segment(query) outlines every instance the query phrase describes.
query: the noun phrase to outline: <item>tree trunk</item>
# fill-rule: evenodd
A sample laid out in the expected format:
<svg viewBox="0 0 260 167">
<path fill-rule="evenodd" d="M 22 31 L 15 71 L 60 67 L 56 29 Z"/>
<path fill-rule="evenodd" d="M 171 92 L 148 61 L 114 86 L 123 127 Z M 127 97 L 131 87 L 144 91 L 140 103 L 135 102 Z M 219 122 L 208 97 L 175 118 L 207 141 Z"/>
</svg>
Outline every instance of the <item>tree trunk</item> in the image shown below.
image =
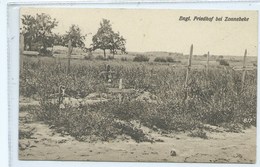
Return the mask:
<svg viewBox="0 0 260 167">
<path fill-rule="evenodd" d="M 47 54 L 47 46 L 44 42 L 43 44 L 43 50 L 42 51 L 45 56 L 49 56 L 44 54 Z"/>
<path fill-rule="evenodd" d="M 113 58 L 114 58 L 115 52 L 115 50 L 112 51 Z"/>
<path fill-rule="evenodd" d="M 103 49 L 104 54 L 104 58 L 107 59 L 105 49 Z"/>
<path fill-rule="evenodd" d="M 28 47 L 29 52 L 30 51 L 32 50 L 31 43 L 30 41 L 28 44 L 29 49 Z"/>
</svg>

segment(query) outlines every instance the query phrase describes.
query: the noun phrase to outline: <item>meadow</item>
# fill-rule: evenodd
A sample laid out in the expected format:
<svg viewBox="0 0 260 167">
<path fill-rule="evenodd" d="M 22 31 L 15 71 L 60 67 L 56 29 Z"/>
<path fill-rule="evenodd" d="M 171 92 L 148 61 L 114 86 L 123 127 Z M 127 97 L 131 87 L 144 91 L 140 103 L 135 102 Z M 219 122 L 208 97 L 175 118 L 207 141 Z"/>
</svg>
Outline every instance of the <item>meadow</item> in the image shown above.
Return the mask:
<svg viewBox="0 0 260 167">
<path fill-rule="evenodd" d="M 223 128 L 228 132 L 241 132 L 242 130 L 256 125 L 256 111 L 257 75 L 256 70 L 247 71 L 246 79 L 242 90 L 242 71 L 235 71 L 229 66 L 220 66 L 216 60 L 212 60 L 208 73 L 205 68 L 195 69 L 191 69 L 190 76 L 188 82 L 188 88 L 184 86 L 185 81 L 186 69 L 181 66 L 187 62 L 186 57 L 175 62 L 170 63 L 156 62 L 151 61 L 145 62 L 134 62 L 129 57 L 125 60 L 121 59 L 122 55 L 118 55 L 115 59 L 106 61 L 93 59 L 72 59 L 70 73 L 66 74 L 67 59 L 48 57 L 31 57 L 23 56 L 23 62 L 20 73 L 20 100 L 26 98 L 32 101 L 38 101 L 39 105 L 32 105 L 20 106 L 20 112 L 25 111 L 30 113 L 30 120 L 43 122 L 60 134 L 68 134 L 80 141 L 97 141 L 95 140 L 108 141 L 113 140 L 123 135 L 129 136 L 137 142 L 154 141 L 146 135 L 140 127 L 143 126 L 163 134 L 167 134 L 184 132 L 193 137 L 208 138 L 207 133 L 211 131 L 217 131 L 215 127 L 219 127 Z M 51 102 L 52 95 L 57 93 L 60 85 L 66 86 L 65 92 L 69 97 L 77 99 L 86 99 L 90 94 L 97 93 L 99 97 L 107 100 L 98 102 L 76 106 L 66 104 L 64 108 L 60 108 L 58 102 Z M 116 95 L 109 93 L 108 87 L 117 88 L 120 79 L 122 79 L 124 89 L 132 89 L 136 91 L 123 97 L 123 101 L 119 101 Z M 115 74 L 112 83 L 108 86 L 107 81 L 100 77 L 100 73 L 105 70 L 108 63 Z M 194 64 L 203 64 L 206 58 L 202 56 L 194 59 Z M 138 100 L 138 97 L 147 94 L 152 97 L 154 101 L 144 100 Z M 227 60 L 231 65 L 241 63 L 241 61 L 235 61 L 232 57 Z M 24 134 L 20 131 L 21 139 Z M 184 98 L 187 93 L 189 98 Z"/>
</svg>

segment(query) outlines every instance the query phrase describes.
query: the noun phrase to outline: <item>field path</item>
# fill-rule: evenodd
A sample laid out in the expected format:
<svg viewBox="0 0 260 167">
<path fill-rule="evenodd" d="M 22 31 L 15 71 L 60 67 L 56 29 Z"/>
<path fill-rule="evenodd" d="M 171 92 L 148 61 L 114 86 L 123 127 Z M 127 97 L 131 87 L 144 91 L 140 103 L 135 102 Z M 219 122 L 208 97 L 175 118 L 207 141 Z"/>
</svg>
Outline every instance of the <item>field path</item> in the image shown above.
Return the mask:
<svg viewBox="0 0 260 167">
<path fill-rule="evenodd" d="M 19 160 L 70 160 L 103 161 L 151 161 L 156 162 L 160 161 L 165 162 L 215 162 L 232 163 L 236 162 L 243 163 L 254 163 L 256 154 L 256 128 L 253 127 L 244 131 L 243 133 L 231 133 L 225 132 L 221 133 L 211 132 L 213 133 L 207 132 L 209 139 L 205 139 L 190 137 L 183 133 L 168 135 L 162 135 L 150 130 L 149 135 L 157 139 L 163 140 L 163 142 L 157 142 L 153 143 L 147 142 L 137 143 L 131 139 L 123 140 L 117 139 L 110 142 L 104 142 L 98 141 L 93 143 L 85 142 L 80 142 L 69 136 L 63 136 L 57 133 L 47 125 L 41 122 L 28 122 L 20 121 L 20 130 L 29 130 L 33 132 L 33 135 L 29 138 L 19 139 Z M 20 120 L 26 117 L 26 112 L 20 112 Z M 170 152 L 173 150 L 176 152 L 177 156 L 171 156 Z M 144 128 L 145 132 L 150 129 Z"/>
</svg>

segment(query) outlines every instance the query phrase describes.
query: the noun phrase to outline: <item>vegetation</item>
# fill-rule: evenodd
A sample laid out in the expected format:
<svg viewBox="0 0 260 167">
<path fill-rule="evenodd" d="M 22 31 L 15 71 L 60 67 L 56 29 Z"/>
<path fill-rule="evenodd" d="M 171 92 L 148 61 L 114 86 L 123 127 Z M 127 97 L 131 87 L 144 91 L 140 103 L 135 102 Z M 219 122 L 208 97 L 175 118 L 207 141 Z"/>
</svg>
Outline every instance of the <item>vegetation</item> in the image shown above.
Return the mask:
<svg viewBox="0 0 260 167">
<path fill-rule="evenodd" d="M 222 59 L 220 61 L 219 59 L 219 64 L 225 66 L 229 66 L 229 64 L 226 60 Z"/>
<path fill-rule="evenodd" d="M 127 41 L 122 37 L 124 36 L 120 36 L 119 32 L 115 33 L 112 29 L 112 27 L 109 20 L 105 19 L 104 18 L 100 24 L 100 27 L 97 32 L 93 37 L 92 39 L 93 43 L 92 46 L 92 50 L 100 49 L 103 50 L 105 60 L 107 58 L 106 55 L 106 50 L 110 50 L 110 51 L 113 55 L 117 53 L 117 50 L 119 50 L 123 53 L 126 53 L 125 42 Z"/>
<path fill-rule="evenodd" d="M 129 60 L 125 57 L 121 57 L 121 61 L 126 61 Z"/>
<path fill-rule="evenodd" d="M 167 62 L 165 58 L 163 57 L 157 57 L 153 60 L 156 62 Z"/>
<path fill-rule="evenodd" d="M 157 57 L 153 60 L 156 62 L 175 62 L 173 58 L 171 57 L 165 57 L 167 58 L 163 57 Z"/>
<path fill-rule="evenodd" d="M 189 78 L 185 79 L 187 73 L 186 69 L 171 68 L 171 66 L 160 63 L 148 63 L 149 57 L 145 55 L 137 55 L 133 58 L 133 62 L 124 62 L 128 59 L 121 57 L 121 61 L 91 61 L 71 60 L 60 60 L 48 57 L 42 57 L 34 58 L 24 57 L 20 77 L 20 96 L 31 98 L 38 100 L 40 105 L 36 107 L 32 106 L 21 107 L 20 110 L 28 111 L 33 115 L 34 119 L 42 121 L 54 128 L 58 133 L 69 134 L 79 140 L 98 140 L 107 141 L 122 135 L 127 135 L 138 142 L 153 141 L 146 136 L 145 132 L 134 123 L 136 121 L 145 126 L 165 133 L 178 132 L 190 132 L 189 136 L 207 139 L 206 130 L 209 126 L 204 126 L 208 124 L 224 128 L 228 131 L 237 132 L 244 128 L 256 125 L 256 71 L 248 71 L 246 79 L 242 84 L 242 73 L 228 68 L 223 68 L 219 66 L 213 67 L 208 70 L 188 70 Z M 53 34 L 52 29 L 57 26 L 58 22 L 45 14 L 35 16 L 23 16 L 22 20 L 25 39 L 25 46 L 31 50 L 33 43 L 41 42 L 41 53 L 47 54 L 47 47 L 57 44 L 69 47 L 69 56 L 74 48 L 79 48 L 90 53 L 83 58 L 87 60 L 104 60 L 113 59 L 118 50 L 126 54 L 125 44 L 126 40 L 120 34 L 113 31 L 109 20 L 103 19 L 97 32 L 92 39 L 92 48 L 86 48 L 84 43 L 85 37 L 78 26 L 72 25 L 66 35 Z M 65 104 L 61 107 L 55 94 L 61 94 L 60 89 L 61 84 L 66 88 L 64 93 L 71 98 L 80 99 L 86 98 L 89 94 L 94 93 L 108 100 L 104 102 L 100 101 L 90 104 L 81 104 L 77 106 L 70 104 Z M 110 88 L 118 88 L 118 82 L 123 80 L 123 88 L 134 90 L 132 94 L 122 95 L 122 101 L 118 100 L 115 95 L 108 93 L 108 80 Z M 177 62 L 171 57 L 156 57 L 154 62 Z M 32 136 L 32 131 L 20 131 L 20 138 L 28 138 Z M 103 50 L 104 55 L 93 56 L 91 52 L 98 49 Z M 229 66 L 228 62 L 222 58 L 218 61 L 220 65 Z M 110 79 L 103 79 L 99 74 L 103 72 Z M 105 55 L 108 49 L 113 56 Z M 140 96 L 145 96 L 144 100 Z M 153 100 L 148 99 L 152 96 Z"/>
<path fill-rule="evenodd" d="M 85 98 L 88 94 L 96 92 L 107 93 L 107 88 L 103 80 L 98 77 L 100 72 L 104 70 L 104 62 L 98 61 L 93 62 L 76 60 L 71 63 L 71 72 L 66 76 L 66 64 L 65 60 L 58 63 L 50 58 L 42 58 L 39 60 L 32 58 L 27 58 L 23 65 L 23 72 L 20 78 L 20 95 L 29 97 L 36 96 L 41 102 L 40 108 L 31 108 L 33 115 L 39 120 L 43 121 L 52 126 L 60 133 L 67 133 L 75 137 L 79 140 L 86 140 L 90 137 L 107 141 L 115 138 L 119 135 L 125 134 L 130 136 L 137 141 L 150 141 L 141 130 L 135 127 L 131 122 L 137 120 L 142 124 L 152 129 L 156 128 L 166 133 L 184 131 L 191 132 L 191 136 L 206 138 L 203 129 L 205 124 L 223 127 L 230 131 L 239 131 L 239 129 L 251 126 L 256 126 L 256 71 L 248 71 L 245 83 L 245 89 L 241 89 L 242 87 L 241 78 L 242 74 L 238 71 L 219 68 L 211 69 L 208 76 L 203 70 L 199 71 L 191 71 L 188 84 L 189 90 L 184 89 L 183 84 L 185 81 L 185 70 L 172 70 L 169 66 L 159 65 L 144 66 L 140 64 L 130 62 L 119 64 L 115 61 L 110 61 L 110 64 L 118 77 L 114 79 L 112 87 L 118 87 L 119 77 L 123 79 L 124 88 L 133 88 L 151 93 L 157 97 L 157 103 L 152 103 L 134 100 L 140 94 L 139 90 L 128 99 L 119 103 L 117 99 L 112 99 L 107 102 L 98 103 L 91 105 L 84 105 L 76 107 L 66 105 L 65 109 L 60 109 L 58 104 L 47 102 L 51 94 L 57 92 L 59 85 L 63 85 L 67 88 L 65 93 L 72 97 L 76 97 L 76 92 L 80 89 L 81 98 Z M 186 91 L 188 91 L 189 98 L 184 101 L 184 96 Z"/>
<path fill-rule="evenodd" d="M 68 43 L 70 39 L 71 41 L 71 45 L 72 47 L 83 48 L 85 47 L 85 43 L 84 43 L 86 36 L 87 35 L 83 35 L 80 28 L 76 25 L 73 24 L 66 33 L 63 37 L 62 42 L 62 46 L 67 46 L 68 48 Z"/>
<path fill-rule="evenodd" d="M 55 45 L 59 45 L 69 47 L 69 41 L 71 41 L 71 48 L 70 52 L 72 52 L 73 47 L 81 48 L 85 52 L 91 52 L 99 49 L 103 50 L 104 55 L 104 59 L 107 59 L 106 50 L 109 50 L 113 56 L 118 53 L 119 50 L 121 54 L 127 54 L 125 45 L 127 40 L 118 32 L 114 32 L 111 25 L 109 20 L 103 19 L 97 32 L 92 38 L 92 42 L 91 47 L 85 47 L 85 41 L 86 35 L 83 35 L 80 28 L 76 25 L 72 24 L 68 31 L 64 35 L 55 34 L 51 31 L 58 26 L 58 22 L 56 19 L 52 19 L 48 14 L 43 13 L 41 14 L 37 14 L 36 17 L 29 15 L 23 15 L 21 19 L 23 27 L 21 29 L 21 33 L 24 37 L 24 50 L 35 51 L 39 51 L 41 55 L 52 55 L 51 51 L 47 50 L 48 47 L 52 47 Z"/>
<path fill-rule="evenodd" d="M 52 32 L 52 31 L 58 24 L 59 23 L 55 20 L 57 19 L 52 19 L 49 15 L 42 13 L 43 14 L 38 14 L 34 17 L 30 15 L 23 15 L 21 20 L 23 25 L 22 30 L 24 37 L 24 44 L 25 42 L 24 49 L 27 50 L 32 50 L 39 51 L 43 54 L 45 54 L 49 51 L 47 51 L 47 47 L 52 47 L 54 43 L 55 36 Z M 35 46 L 33 49 L 33 45 Z"/>
<path fill-rule="evenodd" d="M 133 61 L 136 62 L 148 62 L 149 61 L 149 57 L 148 57 L 144 55 L 138 55 L 134 57 Z"/>
</svg>

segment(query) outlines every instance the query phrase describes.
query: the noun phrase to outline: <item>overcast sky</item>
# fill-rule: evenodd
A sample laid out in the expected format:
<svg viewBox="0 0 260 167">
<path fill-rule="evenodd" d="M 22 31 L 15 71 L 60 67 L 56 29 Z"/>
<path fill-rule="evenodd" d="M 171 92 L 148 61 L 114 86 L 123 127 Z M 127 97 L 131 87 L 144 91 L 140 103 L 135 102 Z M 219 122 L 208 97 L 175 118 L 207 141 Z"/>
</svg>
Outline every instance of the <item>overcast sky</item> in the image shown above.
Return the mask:
<svg viewBox="0 0 260 167">
<path fill-rule="evenodd" d="M 152 51 L 157 51 L 180 52 L 188 55 L 190 45 L 194 44 L 194 54 L 203 54 L 209 51 L 213 54 L 218 55 L 243 55 L 244 49 L 248 49 L 248 56 L 257 56 L 257 12 L 253 11 L 220 11 L 186 10 L 174 10 L 134 9 L 87 9 L 57 8 L 21 8 L 21 15 L 27 14 L 36 15 L 36 13 L 48 13 L 52 18 L 56 18 L 59 22 L 58 26 L 52 32 L 63 34 L 68 30 L 72 23 L 79 26 L 84 34 L 88 34 L 86 41 L 86 45 L 90 45 L 92 36 L 96 33 L 102 18 L 108 19 L 111 21 L 113 30 L 118 31 L 127 39 L 126 47 L 128 51 L 135 51 L 139 52 Z M 205 21 L 179 21 L 180 16 L 190 16 L 192 20 L 196 16 L 218 17 L 248 17 L 250 20 L 243 22 Z"/>
</svg>

